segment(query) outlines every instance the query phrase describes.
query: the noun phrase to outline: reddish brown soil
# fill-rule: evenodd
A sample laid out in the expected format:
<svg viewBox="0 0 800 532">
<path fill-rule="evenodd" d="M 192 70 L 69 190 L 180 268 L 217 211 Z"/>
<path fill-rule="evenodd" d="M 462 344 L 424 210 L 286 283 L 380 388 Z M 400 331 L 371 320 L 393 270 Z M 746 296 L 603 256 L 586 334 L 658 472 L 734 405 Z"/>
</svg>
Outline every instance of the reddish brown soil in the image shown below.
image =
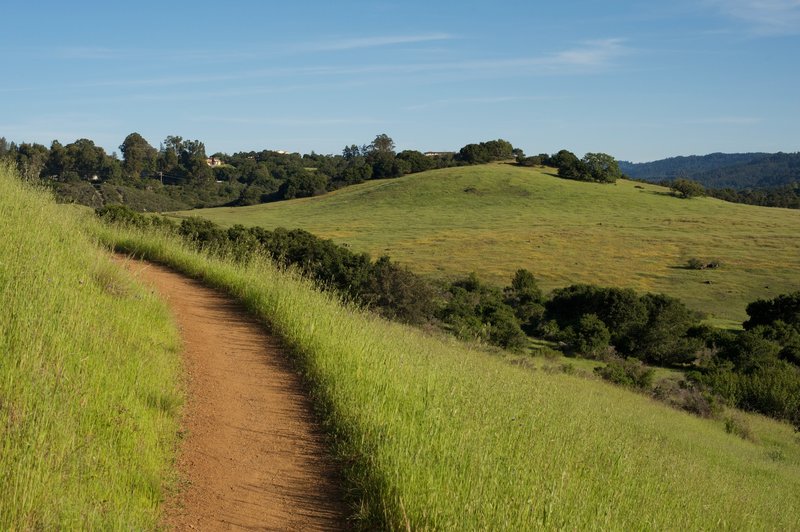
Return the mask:
<svg viewBox="0 0 800 532">
<path fill-rule="evenodd" d="M 277 530 L 335 530 L 347 528 L 346 509 L 335 468 L 324 444 L 324 438 L 315 422 L 310 402 L 304 393 L 302 384 L 276 339 L 270 335 L 238 305 L 225 296 L 158 265 L 124 259 L 128 269 L 154 287 L 167 301 L 173 312 L 182 335 L 188 396 L 182 419 L 183 437 L 178 455 L 179 489 L 167 502 L 163 526 L 173 529 L 223 530 L 242 528 Z"/>
</svg>

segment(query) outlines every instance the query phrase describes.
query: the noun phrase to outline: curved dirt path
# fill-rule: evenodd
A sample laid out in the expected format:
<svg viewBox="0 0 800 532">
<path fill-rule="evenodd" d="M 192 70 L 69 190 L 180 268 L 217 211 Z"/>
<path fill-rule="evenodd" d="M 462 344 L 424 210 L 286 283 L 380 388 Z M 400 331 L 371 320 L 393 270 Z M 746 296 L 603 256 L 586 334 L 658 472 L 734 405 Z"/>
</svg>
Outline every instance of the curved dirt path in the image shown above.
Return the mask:
<svg viewBox="0 0 800 532">
<path fill-rule="evenodd" d="M 180 445 L 178 464 L 180 487 L 177 494 L 167 501 L 164 526 L 171 529 L 224 530 L 243 528 L 265 530 L 338 530 L 347 528 L 346 511 L 335 468 L 324 446 L 324 437 L 315 423 L 310 402 L 305 395 L 300 381 L 275 338 L 271 336 L 237 304 L 225 296 L 158 265 L 121 258 L 122 263 L 138 277 L 150 284 L 166 299 L 176 318 L 184 342 L 184 365 L 187 375 L 188 397 L 181 424 L 185 435 Z"/>
</svg>

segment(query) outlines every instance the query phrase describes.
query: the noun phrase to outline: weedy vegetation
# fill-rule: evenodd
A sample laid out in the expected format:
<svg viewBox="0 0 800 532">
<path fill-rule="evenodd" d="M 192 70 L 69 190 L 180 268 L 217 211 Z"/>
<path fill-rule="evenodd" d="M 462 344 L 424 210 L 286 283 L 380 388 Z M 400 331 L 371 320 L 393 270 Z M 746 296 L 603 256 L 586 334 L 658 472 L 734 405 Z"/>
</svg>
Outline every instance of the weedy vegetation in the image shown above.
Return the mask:
<svg viewBox="0 0 800 532">
<path fill-rule="evenodd" d="M 161 501 L 170 482 L 177 426 L 176 415 L 182 401 L 177 360 L 178 336 L 163 302 L 132 282 L 82 230 L 82 225 L 95 223 L 93 217 L 70 208 L 56 206 L 48 194 L 23 184 L 9 165 L 0 166 L 0 380 L 0 530 L 97 529 L 155 529 Z"/>
<path fill-rule="evenodd" d="M 109 227 L 97 228 L 100 239 L 117 249 L 160 262 L 235 296 L 285 340 L 306 379 L 343 469 L 358 525 L 368 528 L 463 529 L 599 528 L 608 529 L 797 528 L 800 523 L 800 446 L 792 426 L 744 413 L 752 438 L 744 439 L 719 419 L 703 419 L 656 402 L 647 396 L 594 379 L 571 375 L 578 367 L 549 372 L 509 361 L 457 341 L 385 320 L 341 302 L 333 292 L 319 292 L 311 282 L 255 256 L 245 263 L 200 254 L 174 237 L 144 229 Z"/>
</svg>

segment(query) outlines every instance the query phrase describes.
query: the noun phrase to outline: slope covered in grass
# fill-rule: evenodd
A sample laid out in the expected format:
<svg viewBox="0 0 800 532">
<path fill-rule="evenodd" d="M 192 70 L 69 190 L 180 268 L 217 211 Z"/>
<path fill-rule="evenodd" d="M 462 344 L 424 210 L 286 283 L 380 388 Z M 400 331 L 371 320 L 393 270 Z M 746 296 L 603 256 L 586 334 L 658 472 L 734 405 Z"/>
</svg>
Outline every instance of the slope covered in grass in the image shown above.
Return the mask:
<svg viewBox="0 0 800 532">
<path fill-rule="evenodd" d="M 666 293 L 731 324 L 743 321 L 747 302 L 796 290 L 800 268 L 800 211 L 738 205 L 707 198 L 684 200 L 670 196 L 665 188 L 621 180 L 612 186 L 559 179 L 546 170 L 495 164 L 430 171 L 393 180 L 372 181 L 319 197 L 247 207 L 189 211 L 179 214 L 202 216 L 226 226 L 237 224 L 293 228 L 298 227 L 377 256 L 387 254 L 419 272 L 447 278 L 472 271 L 497 284 L 507 284 L 516 268 L 526 268 L 533 272 L 546 290 L 580 282 Z M 722 261 L 721 269 L 696 271 L 683 268 L 690 258 Z"/>
<path fill-rule="evenodd" d="M 0 530 L 97 529 L 154 529 L 169 470 L 177 425 L 175 410 L 182 398 L 177 385 L 177 334 L 162 302 L 132 284 L 110 261 L 109 256 L 83 234 L 76 209 L 55 205 L 47 194 L 30 189 L 17 180 L 9 166 L 0 166 L 0 379 Z"/>
<path fill-rule="evenodd" d="M 437 338 L 343 306 L 328 293 L 316 292 L 310 284 L 259 259 L 245 266 L 205 258 L 162 236 L 109 228 L 101 238 L 120 249 L 165 263 L 237 297 L 288 343 L 311 385 L 312 394 L 333 437 L 362 524 L 375 529 L 528 530 L 538 527 L 577 529 L 792 529 L 800 526 L 800 443 L 789 426 L 754 416 L 747 416 L 757 443 L 726 433 L 722 422 L 697 418 L 599 381 L 526 369 L 451 340 Z"/>
</svg>

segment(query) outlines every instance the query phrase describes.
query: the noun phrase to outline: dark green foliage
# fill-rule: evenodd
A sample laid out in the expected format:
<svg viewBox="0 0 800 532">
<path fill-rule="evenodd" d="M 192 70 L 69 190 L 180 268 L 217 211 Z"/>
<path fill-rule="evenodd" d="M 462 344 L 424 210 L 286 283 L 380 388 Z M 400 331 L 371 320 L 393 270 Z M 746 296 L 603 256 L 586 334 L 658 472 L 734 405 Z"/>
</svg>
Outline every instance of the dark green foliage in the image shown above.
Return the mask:
<svg viewBox="0 0 800 532">
<path fill-rule="evenodd" d="M 584 314 L 578 321 L 574 327 L 570 327 L 566 339 L 573 349 L 579 354 L 591 356 L 597 356 L 608 350 L 611 335 L 605 324 L 594 314 Z"/>
<path fill-rule="evenodd" d="M 463 163 L 470 164 L 481 164 L 493 161 L 505 160 L 514 158 L 514 147 L 507 141 L 499 139 L 475 144 L 469 144 L 463 147 L 456 156 L 457 160 Z"/>
<path fill-rule="evenodd" d="M 784 185 L 768 188 L 757 188 L 742 190 L 736 190 L 731 188 L 715 189 L 706 189 L 706 195 L 726 201 L 770 207 L 774 207 L 800 209 L 800 181 L 796 181 Z"/>
<path fill-rule="evenodd" d="M 702 381 L 731 404 L 742 409 L 755 411 L 794 423 L 800 430 L 800 369 L 784 361 L 777 360 L 771 364 L 757 367 L 748 372 L 735 371 L 730 364 L 717 364 L 701 377 Z"/>
<path fill-rule="evenodd" d="M 699 321 L 698 317 L 678 300 L 667 296 L 648 294 L 640 297 L 631 289 L 605 288 L 589 285 L 573 285 L 562 289 L 555 290 L 545 305 L 545 320 L 555 320 L 561 329 L 571 328 L 575 331 L 582 317 L 587 314 L 594 314 L 609 329 L 611 343 L 620 353 L 658 364 L 682 364 L 692 362 L 703 342 L 690 336 L 689 332 Z"/>
<path fill-rule="evenodd" d="M 746 309 L 746 313 L 751 317 L 743 324 L 746 329 L 750 329 L 760 325 L 770 325 L 777 321 L 781 321 L 786 324 L 800 330 L 800 291 L 787 294 L 782 294 L 770 300 L 758 300 L 749 304 Z"/>
<path fill-rule="evenodd" d="M 397 154 L 397 159 L 405 161 L 408 165 L 408 169 L 407 173 L 413 173 L 422 172 L 434 168 L 435 163 L 433 159 L 416 150 L 406 150 Z"/>
<path fill-rule="evenodd" d="M 683 178 L 679 178 L 671 183 L 670 188 L 674 193 L 682 198 L 691 198 L 705 195 L 705 190 L 703 186 L 695 181 Z"/>
<path fill-rule="evenodd" d="M 661 365 L 688 364 L 693 363 L 702 344 L 701 339 L 691 336 L 690 331 L 699 324 L 699 316 L 687 308 L 680 300 L 663 295 L 645 294 L 641 299 L 647 310 L 647 322 L 632 329 L 630 335 L 633 342 L 622 351 L 652 363 Z"/>
<path fill-rule="evenodd" d="M 585 166 L 592 181 L 604 183 L 613 183 L 617 179 L 623 177 L 617 162 L 611 155 L 603 153 L 588 153 L 583 157 L 582 162 Z"/>
<path fill-rule="evenodd" d="M 125 205 L 109 205 L 96 209 L 95 214 L 106 222 L 141 228 L 156 228 L 166 231 L 173 231 L 177 229 L 175 223 L 168 219 L 160 216 L 150 216 L 144 215 L 136 211 Z"/>
<path fill-rule="evenodd" d="M 453 282 L 448 291 L 449 300 L 439 312 L 440 318 L 457 334 L 464 338 L 476 339 L 513 349 L 522 347 L 526 342 L 525 335 L 512 308 L 504 302 L 502 293 L 495 288 L 482 284 L 474 273 L 467 277 Z"/>
<path fill-rule="evenodd" d="M 314 196 L 325 193 L 328 182 L 328 178 L 324 174 L 314 173 L 302 170 L 289 177 L 280 187 L 278 191 L 278 198 L 283 199 L 290 199 Z"/>
<path fill-rule="evenodd" d="M 131 133 L 125 139 L 119 148 L 123 156 L 123 168 L 128 177 L 135 179 L 140 178 L 144 172 L 153 172 L 156 167 L 158 151 L 153 147 L 138 133 Z"/>
<path fill-rule="evenodd" d="M 544 298 L 532 273 L 524 269 L 518 269 L 513 278 L 511 285 L 504 289 L 504 302 L 513 309 L 523 331 L 530 336 L 534 335 L 544 315 Z"/>
<path fill-rule="evenodd" d="M 697 181 L 708 189 L 730 188 L 740 190 L 752 188 L 780 187 L 797 182 L 800 174 L 800 152 L 796 153 L 751 153 L 729 154 L 716 153 L 703 156 L 677 157 L 646 163 L 634 164 L 625 162 L 621 165 L 624 172 L 632 177 L 657 182 L 674 179 L 682 176 Z"/>
<path fill-rule="evenodd" d="M 434 292 L 429 284 L 409 270 L 394 263 L 387 256 L 383 256 L 372 266 L 371 273 L 363 286 L 361 298 L 370 306 L 380 308 L 383 315 L 390 319 L 412 324 L 421 324 L 427 322 L 434 313 Z"/>
<path fill-rule="evenodd" d="M 557 167 L 559 177 L 567 179 L 605 183 L 612 183 L 623 176 L 616 161 L 612 156 L 604 153 L 587 153 L 582 159 L 578 159 L 576 155 L 567 150 L 561 150 L 546 161 L 542 158 L 544 164 L 549 164 Z"/>
<path fill-rule="evenodd" d="M 640 360 L 632 358 L 622 359 L 618 357 L 609 361 L 605 366 L 596 368 L 594 372 L 604 379 L 617 384 L 631 388 L 642 390 L 649 390 L 652 386 L 654 378 L 654 371 L 643 364 Z"/>
</svg>

